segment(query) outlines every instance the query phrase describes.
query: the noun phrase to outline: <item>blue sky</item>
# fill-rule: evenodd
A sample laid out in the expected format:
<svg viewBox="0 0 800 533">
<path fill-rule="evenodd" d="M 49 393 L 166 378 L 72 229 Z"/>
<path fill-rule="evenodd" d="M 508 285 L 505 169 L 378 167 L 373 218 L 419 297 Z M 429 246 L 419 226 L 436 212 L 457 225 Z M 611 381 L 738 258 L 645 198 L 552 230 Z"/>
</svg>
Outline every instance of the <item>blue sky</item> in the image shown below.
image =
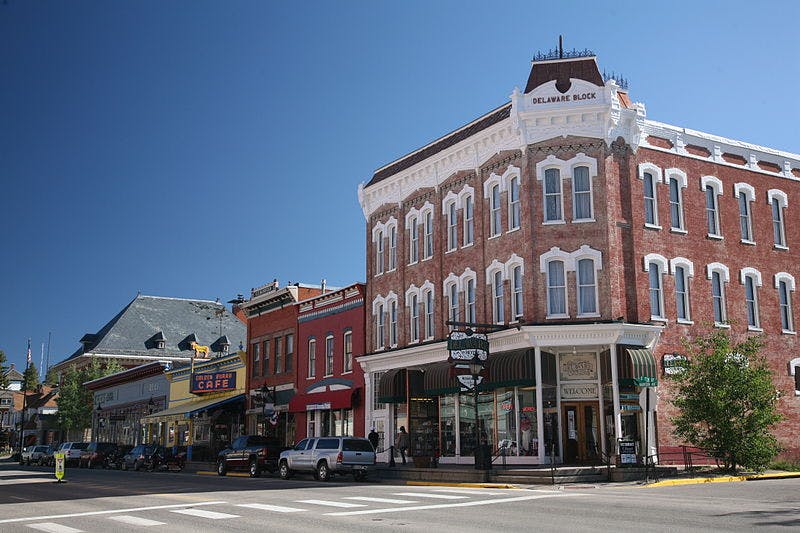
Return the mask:
<svg viewBox="0 0 800 533">
<path fill-rule="evenodd" d="M 269 2 L 182 0 L 94 1 L 6 0 L 0 3 L 0 218 L 0 303 L 0 347 L 18 367 L 23 366 L 27 339 L 32 338 L 34 361 L 39 366 L 41 345 L 52 331 L 51 364 L 74 352 L 83 333 L 96 331 L 140 292 L 153 295 L 228 300 L 272 279 L 341 285 L 364 280 L 365 223 L 357 199 L 357 187 L 378 168 L 506 102 L 515 85 L 524 88 L 533 54 L 554 47 L 561 32 L 567 48 L 591 48 L 603 69 L 620 73 L 629 80 L 632 100 L 644 102 L 652 119 L 797 153 L 800 116 L 797 24 L 800 2 L 672 2 L 653 8 L 650 2 L 555 2 L 387 1 Z"/>
</svg>

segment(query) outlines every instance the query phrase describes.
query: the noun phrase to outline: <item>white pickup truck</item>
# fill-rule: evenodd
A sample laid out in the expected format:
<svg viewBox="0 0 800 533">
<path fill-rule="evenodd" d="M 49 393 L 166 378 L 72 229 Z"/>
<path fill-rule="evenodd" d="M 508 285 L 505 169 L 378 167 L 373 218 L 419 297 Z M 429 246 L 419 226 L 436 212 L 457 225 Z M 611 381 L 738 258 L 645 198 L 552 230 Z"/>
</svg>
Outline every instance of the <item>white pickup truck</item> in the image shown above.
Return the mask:
<svg viewBox="0 0 800 533">
<path fill-rule="evenodd" d="M 283 451 L 280 455 L 278 468 L 281 478 L 286 479 L 292 476 L 294 472 L 312 472 L 315 478 L 321 481 L 327 481 L 335 474 L 343 475 L 352 474 L 357 482 L 366 478 L 368 471 L 374 467 L 376 460 L 375 450 L 367 439 L 361 437 L 342 436 L 338 437 L 323 437 L 303 439 L 290 450 Z"/>
</svg>

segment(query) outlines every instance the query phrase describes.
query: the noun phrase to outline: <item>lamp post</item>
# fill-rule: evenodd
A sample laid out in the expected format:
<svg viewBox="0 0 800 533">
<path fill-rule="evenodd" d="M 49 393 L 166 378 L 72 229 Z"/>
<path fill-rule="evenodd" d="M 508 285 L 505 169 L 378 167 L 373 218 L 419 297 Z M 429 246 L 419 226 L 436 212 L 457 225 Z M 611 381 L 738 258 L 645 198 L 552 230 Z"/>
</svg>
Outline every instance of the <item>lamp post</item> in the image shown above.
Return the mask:
<svg viewBox="0 0 800 533">
<path fill-rule="evenodd" d="M 97 442 L 101 441 L 99 436 L 100 430 L 100 414 L 102 410 L 102 403 L 98 403 L 94 412 L 93 420 L 92 435 L 92 439 Z"/>
<path fill-rule="evenodd" d="M 479 413 L 478 404 L 479 399 L 478 382 L 482 368 L 483 370 L 483 364 L 479 362 L 469 362 L 469 369 L 472 376 L 472 386 L 474 398 L 475 432 L 474 430 L 475 444 L 475 463 L 476 469 L 483 469 L 483 449 L 480 440 Z"/>
<path fill-rule="evenodd" d="M 254 397 L 254 399 L 262 404 L 264 419 L 264 433 L 266 434 L 267 411 L 270 404 L 272 405 L 272 410 L 274 414 L 274 406 L 276 399 L 276 389 L 274 385 L 272 388 L 268 387 L 266 383 L 262 383 L 262 386 L 258 389 L 257 393 Z"/>
</svg>

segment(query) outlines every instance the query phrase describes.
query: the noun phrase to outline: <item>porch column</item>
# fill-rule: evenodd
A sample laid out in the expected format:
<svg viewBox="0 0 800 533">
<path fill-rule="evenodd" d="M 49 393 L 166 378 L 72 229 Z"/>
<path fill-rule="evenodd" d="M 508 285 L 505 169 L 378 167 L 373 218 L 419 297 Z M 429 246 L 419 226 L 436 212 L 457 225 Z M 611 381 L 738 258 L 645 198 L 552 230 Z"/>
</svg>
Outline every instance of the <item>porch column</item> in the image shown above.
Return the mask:
<svg viewBox="0 0 800 533">
<path fill-rule="evenodd" d="M 538 456 L 540 464 L 544 464 L 545 450 L 544 432 L 543 411 L 542 384 L 541 349 L 538 345 L 534 347 L 535 357 L 536 394 L 537 424 Z"/>
<path fill-rule="evenodd" d="M 613 444 L 613 449 L 615 454 L 617 453 L 616 444 L 622 436 L 619 390 L 618 363 L 618 359 L 617 344 L 611 344 L 610 347 L 611 371 L 612 380 L 613 398 L 615 442 Z"/>
</svg>

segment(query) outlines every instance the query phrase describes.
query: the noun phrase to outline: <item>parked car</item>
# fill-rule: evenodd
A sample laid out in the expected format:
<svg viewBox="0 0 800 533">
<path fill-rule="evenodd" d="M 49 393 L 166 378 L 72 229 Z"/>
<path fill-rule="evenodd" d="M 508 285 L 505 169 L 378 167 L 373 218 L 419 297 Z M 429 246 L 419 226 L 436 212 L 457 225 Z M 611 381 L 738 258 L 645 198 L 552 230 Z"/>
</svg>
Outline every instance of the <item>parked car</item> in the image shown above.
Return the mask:
<svg viewBox="0 0 800 533">
<path fill-rule="evenodd" d="M 65 442 L 60 445 L 57 451 L 65 453 L 65 466 L 72 464 L 79 464 L 82 452 L 88 447 L 89 443 L 87 442 Z"/>
<path fill-rule="evenodd" d="M 57 448 L 58 447 L 52 446 L 48 446 L 48 451 L 43 454 L 40 464 L 46 466 L 55 466 L 54 456 L 53 455 Z"/>
<path fill-rule="evenodd" d="M 50 445 L 35 445 L 33 446 L 29 446 L 24 448 L 21 454 L 21 458 L 20 462 L 30 466 L 32 464 L 44 465 L 47 454 L 53 454 Z"/>
<path fill-rule="evenodd" d="M 217 473 L 221 476 L 225 476 L 228 470 L 247 470 L 251 477 L 257 477 L 265 470 L 274 473 L 278 467 L 278 459 L 282 451 L 288 449 L 276 439 L 257 435 L 245 435 L 237 438 L 230 447 L 223 450 L 218 454 L 217 463 Z"/>
<path fill-rule="evenodd" d="M 164 447 L 153 444 L 146 445 L 141 444 L 134 447 L 126 454 L 122 457 L 121 469 L 124 470 L 132 469 L 137 471 L 143 468 L 147 468 L 149 464 L 153 461 L 154 454 L 159 454 L 165 455 Z"/>
<path fill-rule="evenodd" d="M 92 468 L 97 466 L 104 467 L 108 457 L 112 453 L 116 450 L 117 445 L 113 443 L 103 442 L 90 442 L 87 447 L 82 453 L 79 462 L 80 467 L 84 467 Z"/>
<path fill-rule="evenodd" d="M 115 449 L 109 452 L 105 462 L 104 467 L 110 469 L 121 469 L 124 456 L 128 454 L 132 450 L 134 446 L 130 445 L 118 445 Z"/>
<path fill-rule="evenodd" d="M 371 443 L 366 438 L 347 436 L 303 439 L 291 449 L 281 453 L 279 461 L 279 471 L 281 478 L 288 479 L 295 472 L 312 472 L 317 480 L 327 481 L 334 475 L 341 475 L 352 474 L 357 482 L 365 479 L 369 470 L 373 468 L 376 462 L 376 455 Z"/>
</svg>

